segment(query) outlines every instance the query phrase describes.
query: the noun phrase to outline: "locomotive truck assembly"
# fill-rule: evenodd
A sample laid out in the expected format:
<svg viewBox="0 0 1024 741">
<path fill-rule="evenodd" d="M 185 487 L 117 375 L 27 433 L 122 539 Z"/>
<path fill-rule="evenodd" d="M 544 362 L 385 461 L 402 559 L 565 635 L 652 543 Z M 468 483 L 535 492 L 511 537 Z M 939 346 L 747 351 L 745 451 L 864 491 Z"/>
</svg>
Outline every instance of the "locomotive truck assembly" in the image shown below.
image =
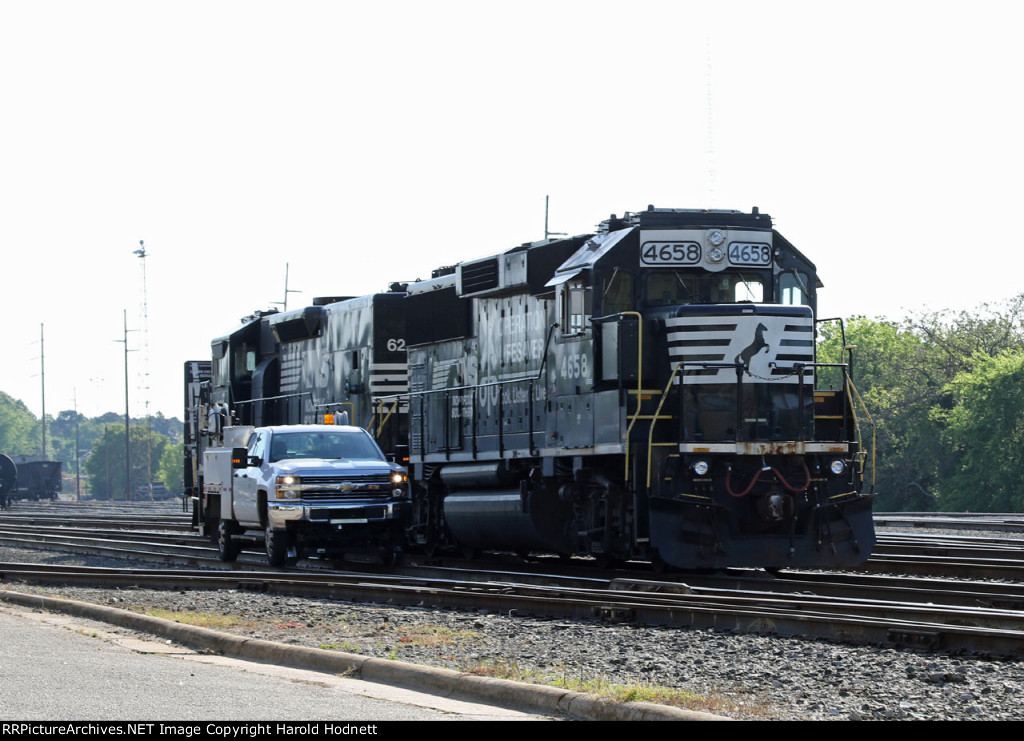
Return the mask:
<svg viewBox="0 0 1024 741">
<path fill-rule="evenodd" d="M 595 233 L 528 243 L 485 258 L 440 268 L 429 278 L 368 296 L 325 298 L 292 312 L 256 312 L 231 334 L 212 341 L 212 360 L 186 363 L 186 485 L 195 500 L 195 524 L 211 535 L 221 528 L 220 494 L 204 486 L 203 451 L 222 447 L 230 427 L 306 424 L 341 414 L 368 430 L 392 459 L 406 464 L 410 484 L 393 494 L 408 505 L 404 543 L 431 552 L 500 550 L 594 556 L 604 563 L 638 558 L 682 568 L 838 566 L 862 563 L 875 543 L 870 506 L 875 493 L 863 490 L 864 471 L 873 470 L 871 445 L 865 445 L 848 363 L 823 364 L 816 357 L 818 275 L 815 266 L 774 228 L 767 213 L 650 208 L 603 221 Z M 316 547 L 289 528 L 281 535 L 298 556 Z M 347 499 L 343 491 L 323 500 L 326 518 Z M 827 366 L 835 376 L 834 388 L 819 387 Z"/>
</svg>

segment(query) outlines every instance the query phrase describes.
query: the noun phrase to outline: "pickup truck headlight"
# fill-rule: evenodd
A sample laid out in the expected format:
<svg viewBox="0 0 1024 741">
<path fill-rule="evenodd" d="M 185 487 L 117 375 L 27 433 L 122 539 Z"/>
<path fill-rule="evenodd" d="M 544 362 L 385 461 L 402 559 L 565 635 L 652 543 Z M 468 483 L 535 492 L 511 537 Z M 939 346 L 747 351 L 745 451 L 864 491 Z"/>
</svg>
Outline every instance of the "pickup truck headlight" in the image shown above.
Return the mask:
<svg viewBox="0 0 1024 741">
<path fill-rule="evenodd" d="M 408 476 L 404 472 L 396 471 L 391 472 L 391 483 L 393 487 L 392 496 L 396 498 L 401 498 L 407 495 L 407 490 Z"/>
<path fill-rule="evenodd" d="M 276 477 L 275 496 L 278 499 L 295 499 L 300 498 L 301 477 L 292 475 L 282 475 Z"/>
</svg>

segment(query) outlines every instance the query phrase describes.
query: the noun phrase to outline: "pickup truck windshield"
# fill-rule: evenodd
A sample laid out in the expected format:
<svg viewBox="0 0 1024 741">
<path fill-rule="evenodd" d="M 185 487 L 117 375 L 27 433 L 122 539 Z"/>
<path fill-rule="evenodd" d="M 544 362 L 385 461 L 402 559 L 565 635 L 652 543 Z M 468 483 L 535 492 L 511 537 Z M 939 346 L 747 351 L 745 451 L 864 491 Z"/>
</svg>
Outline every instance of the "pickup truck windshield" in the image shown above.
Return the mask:
<svg viewBox="0 0 1024 741">
<path fill-rule="evenodd" d="M 269 462 L 286 459 L 341 459 L 381 461 L 385 459 L 377 446 L 369 436 L 361 432 L 317 432 L 280 432 L 272 435 Z"/>
</svg>

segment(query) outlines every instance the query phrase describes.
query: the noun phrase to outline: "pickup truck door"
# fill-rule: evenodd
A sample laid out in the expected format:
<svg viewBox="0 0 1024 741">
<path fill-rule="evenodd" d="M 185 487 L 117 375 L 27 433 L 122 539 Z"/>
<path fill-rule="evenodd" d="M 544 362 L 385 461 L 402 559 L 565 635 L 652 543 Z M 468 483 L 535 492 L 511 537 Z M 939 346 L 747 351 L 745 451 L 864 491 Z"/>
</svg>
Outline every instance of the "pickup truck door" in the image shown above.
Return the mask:
<svg viewBox="0 0 1024 741">
<path fill-rule="evenodd" d="M 261 470 L 261 466 L 266 467 L 266 458 L 268 433 L 264 431 L 258 431 L 253 435 L 248 448 L 248 466 L 235 470 L 233 478 L 233 498 L 235 518 L 244 525 L 255 527 L 259 525 L 260 517 L 258 505 L 258 487 Z M 251 465 L 257 462 L 261 465 Z"/>
</svg>

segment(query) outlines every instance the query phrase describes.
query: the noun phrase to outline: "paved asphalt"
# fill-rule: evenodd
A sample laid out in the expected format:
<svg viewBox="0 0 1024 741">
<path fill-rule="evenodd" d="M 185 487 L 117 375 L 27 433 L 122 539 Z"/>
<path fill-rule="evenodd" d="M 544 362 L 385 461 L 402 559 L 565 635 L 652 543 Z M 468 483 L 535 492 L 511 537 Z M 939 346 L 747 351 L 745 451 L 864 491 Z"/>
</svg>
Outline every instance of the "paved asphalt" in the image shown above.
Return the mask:
<svg viewBox="0 0 1024 741">
<path fill-rule="evenodd" d="M 0 590 L 0 720 L 310 720 L 548 720 L 566 718 L 605 720 L 725 720 L 717 716 L 646 703 L 614 703 L 563 689 L 465 675 L 449 670 L 246 638 L 101 605 Z M 145 640 L 129 639 L 111 626 L 121 626 L 153 637 Z"/>
<path fill-rule="evenodd" d="M 485 705 L 454 701 L 432 695 L 332 675 L 198 653 L 157 639 L 143 642 L 110 633 L 110 626 L 77 618 L 7 607 L 0 609 L 0 663 L 3 679 L 0 689 L 0 717 L 4 720 L 236 721 L 501 720 L 544 718 Z"/>
</svg>

